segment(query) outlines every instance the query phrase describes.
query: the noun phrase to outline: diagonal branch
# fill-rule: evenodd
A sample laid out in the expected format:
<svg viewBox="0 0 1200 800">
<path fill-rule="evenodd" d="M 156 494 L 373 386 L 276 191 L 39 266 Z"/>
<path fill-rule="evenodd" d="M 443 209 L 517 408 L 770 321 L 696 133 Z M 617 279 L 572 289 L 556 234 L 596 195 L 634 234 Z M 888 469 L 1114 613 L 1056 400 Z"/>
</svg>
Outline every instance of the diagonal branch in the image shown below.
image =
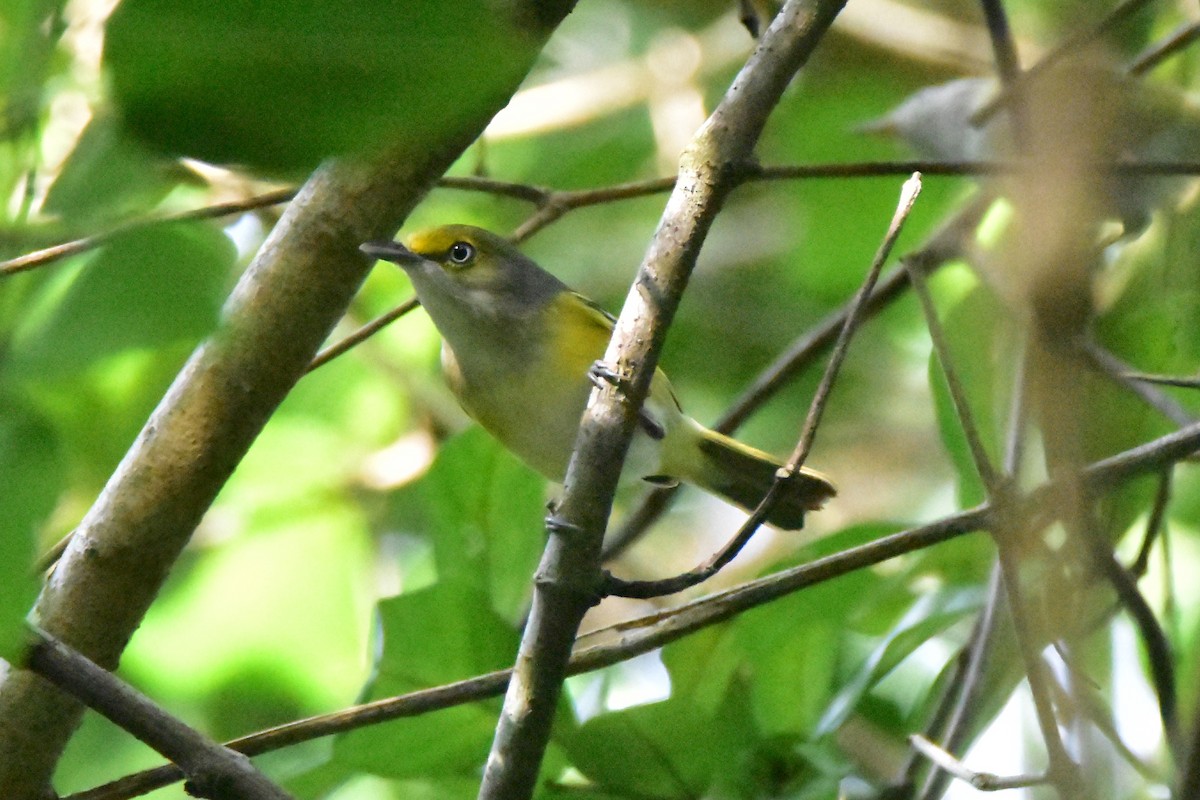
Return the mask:
<svg viewBox="0 0 1200 800">
<path fill-rule="evenodd" d="M 269 780 L 251 764 L 245 756 L 222 746 L 176 719 L 135 689 L 61 642 L 36 629 L 31 632 L 35 640 L 26 658 L 27 668 L 68 692 L 177 764 L 188 777 L 187 792 L 192 795 L 217 800 L 288 800 L 291 796 Z"/>
<path fill-rule="evenodd" d="M 619 393 L 612 387 L 594 390 L 584 415 L 566 477 L 563 503 L 548 524 L 550 536 L 539 570 L 530 616 L 485 771 L 480 798 L 525 798 L 532 794 L 549 735 L 570 652 L 582 617 L 597 597 L 601 543 L 620 469 L 665 336 L 705 237 L 727 194 L 735 187 L 770 114 L 798 69 L 805 63 L 843 5 L 845 0 L 789 0 L 722 100 L 681 157 L 679 177 L 616 327 L 604 360 L 628 377 Z"/>
</svg>

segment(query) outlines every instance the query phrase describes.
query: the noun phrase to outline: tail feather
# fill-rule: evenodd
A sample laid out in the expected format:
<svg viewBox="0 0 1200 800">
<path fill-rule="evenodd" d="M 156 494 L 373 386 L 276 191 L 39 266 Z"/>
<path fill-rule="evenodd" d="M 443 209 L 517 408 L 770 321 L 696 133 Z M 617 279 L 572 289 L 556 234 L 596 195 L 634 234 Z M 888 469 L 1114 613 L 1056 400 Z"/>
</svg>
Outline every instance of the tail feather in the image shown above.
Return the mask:
<svg viewBox="0 0 1200 800">
<path fill-rule="evenodd" d="M 747 510 L 752 510 L 761 502 L 776 479 L 777 470 L 783 465 L 769 455 L 716 432 L 700 427 L 697 447 L 701 457 L 698 474 L 685 476 L 707 490 L 723 497 Z M 818 472 L 803 468 L 785 484 L 766 522 L 786 530 L 797 530 L 803 527 L 805 512 L 819 508 L 837 493 L 835 487 Z"/>
</svg>

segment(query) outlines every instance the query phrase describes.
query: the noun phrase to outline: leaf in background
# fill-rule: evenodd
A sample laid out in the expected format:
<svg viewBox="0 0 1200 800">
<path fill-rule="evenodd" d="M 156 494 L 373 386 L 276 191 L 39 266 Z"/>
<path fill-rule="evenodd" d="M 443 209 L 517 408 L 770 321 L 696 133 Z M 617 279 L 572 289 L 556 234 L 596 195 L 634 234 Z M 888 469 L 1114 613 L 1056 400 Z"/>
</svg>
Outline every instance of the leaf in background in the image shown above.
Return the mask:
<svg viewBox="0 0 1200 800">
<path fill-rule="evenodd" d="M 40 419 L 24 409 L 0 399 L 0 502 L 0 658 L 16 663 L 24 638 L 24 619 L 37 592 L 38 580 L 29 567 L 33 563 L 37 529 L 54 507 L 65 478 L 64 467 L 54 431 Z"/>
<path fill-rule="evenodd" d="M 510 666 L 518 645 L 517 631 L 507 622 L 490 612 L 486 595 L 463 584 L 442 583 L 380 602 L 383 647 L 366 700 L 371 700 L 439 685 Z M 481 767 L 493 734 L 499 701 L 454 707 L 355 731 L 338 738 L 334 758 L 357 769 L 379 775 L 404 778 L 471 772 Z"/>
<path fill-rule="evenodd" d="M 130 138 L 115 118 L 109 115 L 92 118 L 87 125 L 47 193 L 41 212 L 70 222 L 74 226 L 93 225 L 114 220 L 135 212 L 144 212 L 153 207 L 181 182 L 195 176 L 174 161 L 164 161 Z"/>
<path fill-rule="evenodd" d="M 446 3 L 438 0 L 335 2 L 323 0 L 124 0 L 109 20 L 104 53 L 116 101 L 130 129 L 168 154 L 283 171 L 306 171 L 327 157 L 402 143 L 434 143 L 512 90 L 532 64 L 541 43 L 537 30 L 526 30 L 509 16 L 510 5 L 479 0 Z"/>
<path fill-rule="evenodd" d="M 475 426 L 445 442 L 428 474 L 402 490 L 403 496 L 395 498 L 407 518 L 394 523 L 412 528 L 414 514 L 424 526 L 424 532 L 433 545 L 439 581 L 468 585 L 490 595 L 490 607 L 513 622 L 521 616 L 530 595 L 533 573 L 545 543 L 544 526 L 546 482 L 497 444 L 485 431 Z"/>
<path fill-rule="evenodd" d="M 745 787 L 750 756 L 759 739 L 742 688 L 734 683 L 717 709 L 702 710 L 683 697 L 598 715 L 572 732 L 559 734 L 555 739 L 562 744 L 575 768 L 604 789 L 612 789 L 624 796 L 665 797 L 706 797 L 714 784 Z"/>
<path fill-rule="evenodd" d="M 831 701 L 817 727 L 817 736 L 832 733 L 846 721 L 866 694 L 917 648 L 955 623 L 979 609 L 979 592 L 973 588 L 952 588 L 917 597 L 904 615 L 889 632 L 876 643 L 873 649 L 850 679 L 842 682 L 841 689 Z"/>
<path fill-rule="evenodd" d="M 54 47 L 65 28 L 61 14 L 67 0 L 7 0 L 0 9 L 0 90 L 0 140 L 10 140 L 30 131 L 36 125 L 42 110 L 44 86 Z"/>
<path fill-rule="evenodd" d="M 14 346 L 13 367 L 41 378 L 75 374 L 104 357 L 132 348 L 155 349 L 182 341 L 197 340 L 210 331 L 215 323 L 235 254 L 233 245 L 220 230 L 208 224 L 175 224 L 158 226 L 119 236 L 91 257 L 61 298 L 48 299 L 49 311 L 41 318 L 31 314 L 25 329 L 18 332 Z"/>
</svg>

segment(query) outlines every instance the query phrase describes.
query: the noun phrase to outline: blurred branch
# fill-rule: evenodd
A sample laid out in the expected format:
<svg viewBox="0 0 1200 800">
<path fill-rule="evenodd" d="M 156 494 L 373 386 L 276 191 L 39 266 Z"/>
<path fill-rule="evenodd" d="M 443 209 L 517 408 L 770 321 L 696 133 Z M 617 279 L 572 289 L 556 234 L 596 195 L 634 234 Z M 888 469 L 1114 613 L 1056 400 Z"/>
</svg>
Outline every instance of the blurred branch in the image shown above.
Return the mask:
<svg viewBox="0 0 1200 800">
<path fill-rule="evenodd" d="M 1021 70 L 1016 45 L 1001 0 L 981 0 L 981 3 L 998 73 L 1003 84 L 1007 84 L 1019 77 Z"/>
<path fill-rule="evenodd" d="M 926 730 L 941 741 L 943 749 L 950 754 L 958 753 L 967 742 L 975 723 L 974 715 L 980 710 L 978 696 L 983 687 L 985 671 L 990 663 L 990 658 L 1001 617 L 997 612 L 1003 600 L 1003 587 L 998 561 L 992 568 L 985 602 L 968 639 L 958 656 L 953 680 Z M 944 793 L 949 773 L 941 769 L 934 769 L 928 774 L 918 797 L 922 800 L 934 800 Z M 905 771 L 905 783 L 911 786 L 915 784 L 915 775 L 919 760 L 915 751 Z"/>
<path fill-rule="evenodd" d="M 978 109 L 972 117 L 971 123 L 977 126 L 982 125 L 998 110 L 1012 100 L 1013 96 L 1060 62 L 1101 38 L 1126 21 L 1143 8 L 1149 5 L 1154 0 L 1126 0 L 1113 9 L 1094 26 L 1078 31 L 1061 42 L 1038 61 L 1005 85 L 997 95 Z"/>
<path fill-rule="evenodd" d="M 1166 510 L 1171 498 L 1173 469 L 1164 469 L 1158 480 L 1155 496 L 1147 522 L 1141 545 L 1133 562 L 1128 568 L 1130 573 L 1136 578 L 1140 579 L 1147 571 L 1149 558 L 1154 544 L 1161 535 L 1166 514 Z"/>
<path fill-rule="evenodd" d="M 1170 34 L 1141 53 L 1128 65 L 1127 70 L 1131 75 L 1138 76 L 1145 74 L 1173 55 L 1200 38 L 1200 22 L 1188 22 L 1180 25 Z"/>
<path fill-rule="evenodd" d="M 30 628 L 34 640 L 27 654 L 25 667 L 73 696 L 178 765 L 179 770 L 188 777 L 187 791 L 190 795 L 215 800 L 288 800 L 291 796 L 269 780 L 251 764 L 248 758 L 214 742 L 170 715 L 144 695 L 58 640 L 38 630 Z"/>
<path fill-rule="evenodd" d="M 723 98 L 680 157 L 679 176 L 615 328 L 603 361 L 623 377 L 620 389 L 611 386 L 594 388 L 582 420 L 568 467 L 562 501 L 547 523 L 549 538 L 539 569 L 530 613 L 480 789 L 480 800 L 516 800 L 532 794 L 550 733 L 576 632 L 586 610 L 596 602 L 602 541 L 620 471 L 669 326 L 709 228 L 752 153 L 769 116 L 791 80 L 812 53 L 842 7 L 844 0 L 788 0 Z"/>
<path fill-rule="evenodd" d="M 1071 796 L 1071 787 L 1075 786 L 1076 765 L 1071 761 L 1061 738 L 1047 686 L 1049 677 L 1040 656 L 1041 641 L 1029 619 L 1020 584 L 1019 564 L 1013 548 L 1017 538 L 1014 534 L 1023 521 L 1012 513 L 1009 479 L 993 465 L 987 453 L 958 375 L 934 305 L 923 278 L 917 270 L 910 272 L 910 282 L 921 304 L 934 351 L 937 356 L 959 424 L 967 443 L 975 469 L 984 485 L 990 502 L 997 504 L 1000 513 L 997 525 L 992 531 L 998 549 L 1002 580 L 1039 723 L 1050 759 L 1050 773 L 1065 796 Z M 943 762 L 934 762 L 951 772 Z"/>
<path fill-rule="evenodd" d="M 1182 798 L 1193 798 L 1200 797 L 1200 704 L 1193 709 L 1193 718 L 1191 722 L 1191 739 L 1189 744 L 1185 761 L 1180 765 L 1177 773 L 1179 782 L 1176 790 L 1175 797 Z"/>
<path fill-rule="evenodd" d="M 667 579 L 644 581 L 630 581 L 619 579 L 607 573 L 604 588 L 605 594 L 635 598 L 650 598 L 676 593 L 706 580 L 720 570 L 739 554 L 769 514 L 787 481 L 793 479 L 808 456 L 822 415 L 854 334 L 858 328 L 883 266 L 888 258 L 919 195 L 921 184 L 919 174 L 915 174 L 903 185 L 899 202 L 882 243 L 878 249 L 861 287 L 853 299 L 829 361 L 810 405 L 798 443 L 783 468 L 779 470 L 769 491 L 741 526 L 738 532 L 722 549 L 703 564 L 689 571 Z"/>
<path fill-rule="evenodd" d="M 1152 686 L 1158 699 L 1160 716 L 1168 744 L 1178 764 L 1184 757 L 1182 734 L 1178 725 L 1176 680 L 1170 643 L 1148 602 L 1142 594 L 1132 573 L 1118 562 L 1111 549 L 1094 532 L 1083 536 L 1096 567 L 1112 586 L 1121 604 L 1129 614 L 1145 648 Z"/>
</svg>

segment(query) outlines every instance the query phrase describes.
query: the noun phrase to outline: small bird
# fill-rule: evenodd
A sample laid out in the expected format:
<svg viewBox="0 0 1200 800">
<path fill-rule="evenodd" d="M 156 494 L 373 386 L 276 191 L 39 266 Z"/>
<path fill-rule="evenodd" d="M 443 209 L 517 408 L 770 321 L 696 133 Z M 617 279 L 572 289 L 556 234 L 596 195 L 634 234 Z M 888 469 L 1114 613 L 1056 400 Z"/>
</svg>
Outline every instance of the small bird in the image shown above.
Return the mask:
<svg viewBox="0 0 1200 800">
<path fill-rule="evenodd" d="M 603 356 L 613 330 L 614 318 L 543 269 L 501 237 L 473 226 L 451 225 L 414 233 L 404 245 L 391 241 L 367 242 L 360 247 L 369 256 L 398 264 L 409 275 L 419 299 L 443 338 L 442 365 L 447 382 L 466 412 L 529 466 L 553 481 L 562 483 L 592 385 L 594 366 Z M 756 506 L 771 486 L 781 463 L 767 454 L 704 427 L 683 413 L 665 374 L 655 372 L 624 471 L 660 486 L 686 481 L 750 510 Z M 766 522 L 787 530 L 801 529 L 806 511 L 818 509 L 837 492 L 822 474 L 803 468 L 789 480 Z"/>
</svg>

